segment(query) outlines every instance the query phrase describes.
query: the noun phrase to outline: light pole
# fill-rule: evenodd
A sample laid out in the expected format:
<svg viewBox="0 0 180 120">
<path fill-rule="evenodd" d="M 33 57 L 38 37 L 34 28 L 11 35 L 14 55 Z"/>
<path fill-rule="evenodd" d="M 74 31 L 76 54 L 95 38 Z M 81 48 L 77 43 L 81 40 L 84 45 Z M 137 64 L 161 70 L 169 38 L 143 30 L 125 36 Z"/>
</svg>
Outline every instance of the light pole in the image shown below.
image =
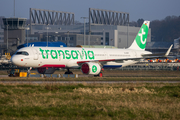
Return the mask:
<svg viewBox="0 0 180 120">
<path fill-rule="evenodd" d="M 55 32 L 55 37 L 54 41 L 56 41 L 57 43 L 58 39 L 58 32 Z"/>
<path fill-rule="evenodd" d="M 27 24 L 26 30 L 26 34 L 27 38 L 26 36 L 27 42 L 27 48 L 28 46 L 28 34 L 29 26 L 28 28 L 29 24 Z"/>
<path fill-rule="evenodd" d="M 69 48 L 69 31 L 67 31 L 67 45 Z"/>
<path fill-rule="evenodd" d="M 86 32 L 85 34 L 86 30 L 86 26 L 85 25 L 86 19 L 88 19 L 88 17 L 82 17 L 80 18 L 84 19 L 84 44 L 85 46 L 86 37 L 85 39 Z"/>
<path fill-rule="evenodd" d="M 48 29 L 49 29 L 51 28 L 47 26 L 49 25 L 48 23 L 46 28 L 47 30 L 47 48 L 48 46 Z"/>
<path fill-rule="evenodd" d="M 14 1 L 14 19 L 15 17 L 15 0 Z"/>
<path fill-rule="evenodd" d="M 103 45 L 107 45 L 105 43 L 105 33 L 103 28 Z"/>
<path fill-rule="evenodd" d="M 89 31 L 88 45 L 90 46 L 90 41 L 91 31 Z"/>
<path fill-rule="evenodd" d="M 127 49 L 128 47 L 128 38 L 129 40 L 128 36 L 129 38 L 129 32 L 128 27 L 129 29 L 129 22 L 127 25 Z"/>
<path fill-rule="evenodd" d="M 7 23 L 7 54 L 8 52 L 8 27 L 9 25 Z"/>
</svg>

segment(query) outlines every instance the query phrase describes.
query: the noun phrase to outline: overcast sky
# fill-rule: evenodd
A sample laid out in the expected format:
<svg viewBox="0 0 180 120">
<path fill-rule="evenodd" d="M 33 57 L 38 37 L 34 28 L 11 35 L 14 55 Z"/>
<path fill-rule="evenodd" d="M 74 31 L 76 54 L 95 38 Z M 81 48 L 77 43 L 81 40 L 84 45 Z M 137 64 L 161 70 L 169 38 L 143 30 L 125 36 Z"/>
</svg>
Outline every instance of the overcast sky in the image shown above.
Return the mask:
<svg viewBox="0 0 180 120">
<path fill-rule="evenodd" d="M 71 12 L 75 13 L 75 20 L 82 22 L 83 22 L 83 20 L 79 18 L 84 17 L 88 17 L 88 12 L 89 8 L 93 8 L 100 9 L 110 10 L 122 12 L 128 12 L 130 15 L 130 21 L 136 21 L 140 18 L 144 19 L 145 20 L 151 20 L 149 21 L 156 20 L 161 20 L 165 18 L 166 16 L 170 16 L 174 15 L 176 16 L 180 16 L 180 0 L 15 0 L 15 13 L 15 17 L 29 18 L 29 9 L 32 8 L 40 9 L 53 10 L 58 11 Z M 0 0 L 0 16 L 10 17 L 14 17 L 14 0 Z"/>
</svg>

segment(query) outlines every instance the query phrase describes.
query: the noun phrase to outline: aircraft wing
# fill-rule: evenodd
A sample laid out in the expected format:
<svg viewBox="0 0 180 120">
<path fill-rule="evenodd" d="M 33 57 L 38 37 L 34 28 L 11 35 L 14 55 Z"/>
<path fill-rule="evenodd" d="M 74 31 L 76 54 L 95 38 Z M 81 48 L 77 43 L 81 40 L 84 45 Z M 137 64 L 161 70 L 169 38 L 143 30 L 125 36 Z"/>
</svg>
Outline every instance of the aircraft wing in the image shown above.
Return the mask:
<svg viewBox="0 0 180 120">
<path fill-rule="evenodd" d="M 104 64 L 111 61 L 120 62 L 118 63 L 128 60 L 132 60 L 139 61 L 141 59 L 146 59 L 157 58 L 161 58 L 166 57 L 167 59 L 168 54 L 169 56 L 170 50 L 171 50 L 173 45 L 171 45 L 167 51 L 166 53 L 154 54 L 145 54 L 141 56 L 143 57 L 130 58 L 126 58 L 112 59 L 97 60 L 85 61 L 77 61 L 77 64 L 80 65 L 86 62 L 98 62 L 102 64 Z"/>
<path fill-rule="evenodd" d="M 148 59 L 157 58 L 167 58 L 172 48 L 173 44 L 169 47 L 169 48 L 166 53 L 150 54 L 144 54 L 142 55 L 144 59 Z"/>
<path fill-rule="evenodd" d="M 140 57 L 138 58 L 128 58 L 116 59 L 112 59 L 98 60 L 84 61 L 77 61 L 77 64 L 80 65 L 86 62 L 98 62 L 102 64 L 104 64 L 108 62 L 111 62 L 112 61 L 121 63 L 122 62 L 125 60 L 135 60 L 139 61 L 139 60 L 144 58 Z"/>
</svg>

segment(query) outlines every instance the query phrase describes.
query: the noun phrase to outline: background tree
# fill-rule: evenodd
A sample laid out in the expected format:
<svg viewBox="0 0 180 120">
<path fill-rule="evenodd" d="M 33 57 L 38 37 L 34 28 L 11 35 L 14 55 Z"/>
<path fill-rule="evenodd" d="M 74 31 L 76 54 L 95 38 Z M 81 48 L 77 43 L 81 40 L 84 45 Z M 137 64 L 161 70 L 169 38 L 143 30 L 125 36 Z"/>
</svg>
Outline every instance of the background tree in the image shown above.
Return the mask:
<svg viewBox="0 0 180 120">
<path fill-rule="evenodd" d="M 152 37 L 152 41 L 159 42 L 173 42 L 174 40 L 175 39 L 179 37 L 180 37 L 180 15 L 179 17 L 175 16 L 167 16 L 166 18 L 160 21 L 159 20 L 155 20 L 150 23 L 151 33 Z"/>
<path fill-rule="evenodd" d="M 142 23 L 143 25 L 144 19 L 138 19 L 137 22 L 138 27 L 141 27 Z"/>
</svg>

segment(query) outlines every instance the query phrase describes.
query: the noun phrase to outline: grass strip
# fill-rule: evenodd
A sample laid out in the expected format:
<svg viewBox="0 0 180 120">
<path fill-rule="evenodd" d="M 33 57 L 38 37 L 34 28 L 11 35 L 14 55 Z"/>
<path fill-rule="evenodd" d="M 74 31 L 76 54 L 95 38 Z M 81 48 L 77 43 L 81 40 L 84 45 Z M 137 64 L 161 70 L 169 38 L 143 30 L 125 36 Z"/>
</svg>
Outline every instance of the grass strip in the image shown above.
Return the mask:
<svg viewBox="0 0 180 120">
<path fill-rule="evenodd" d="M 22 78 L 16 77 L 12 77 L 10 78 L 0 78 L 0 81 L 180 81 L 180 77 L 105 77 L 101 78 L 97 77 L 87 77 L 71 78 L 50 78 L 52 77 L 46 78 Z"/>
<path fill-rule="evenodd" d="M 180 105 L 180 84 L 158 83 L 140 83 L 134 84 L 130 83 L 116 84 L 58 84 L 32 84 L 4 83 L 0 83 L 0 119 L 160 119 L 180 119 L 180 113 L 179 115 Z"/>
</svg>

